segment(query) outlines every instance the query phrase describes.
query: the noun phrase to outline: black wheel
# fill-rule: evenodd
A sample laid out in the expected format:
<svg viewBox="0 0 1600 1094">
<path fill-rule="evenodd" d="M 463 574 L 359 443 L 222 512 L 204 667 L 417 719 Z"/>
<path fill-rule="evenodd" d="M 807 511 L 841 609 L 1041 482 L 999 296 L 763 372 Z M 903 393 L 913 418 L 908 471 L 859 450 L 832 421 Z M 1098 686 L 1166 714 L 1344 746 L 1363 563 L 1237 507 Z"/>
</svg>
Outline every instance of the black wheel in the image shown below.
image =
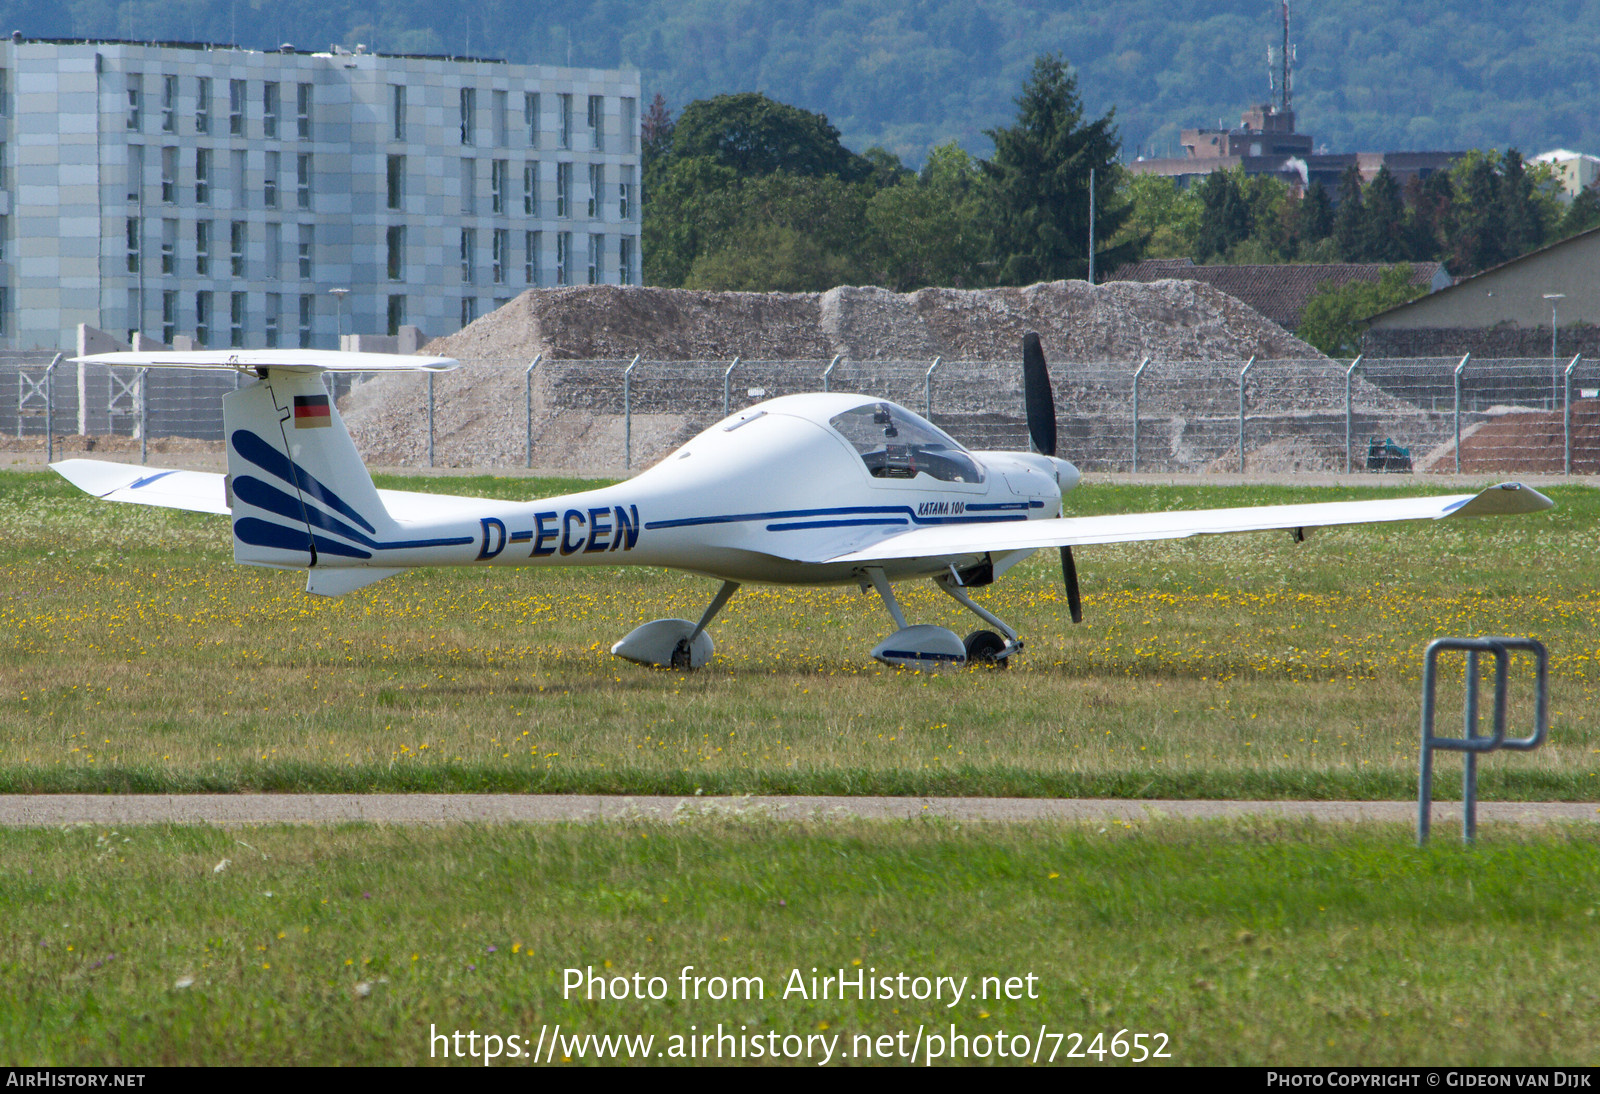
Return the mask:
<svg viewBox="0 0 1600 1094">
<path fill-rule="evenodd" d="M 680 639 L 671 656 L 671 667 L 675 669 L 688 670 L 692 668 L 691 661 L 691 645 L 687 639 Z"/>
<path fill-rule="evenodd" d="M 1001 655 L 1006 647 L 1005 641 L 997 633 L 987 630 L 979 630 L 968 635 L 964 641 L 969 664 L 979 664 L 999 668 L 1006 668 L 1009 660 Z"/>
</svg>

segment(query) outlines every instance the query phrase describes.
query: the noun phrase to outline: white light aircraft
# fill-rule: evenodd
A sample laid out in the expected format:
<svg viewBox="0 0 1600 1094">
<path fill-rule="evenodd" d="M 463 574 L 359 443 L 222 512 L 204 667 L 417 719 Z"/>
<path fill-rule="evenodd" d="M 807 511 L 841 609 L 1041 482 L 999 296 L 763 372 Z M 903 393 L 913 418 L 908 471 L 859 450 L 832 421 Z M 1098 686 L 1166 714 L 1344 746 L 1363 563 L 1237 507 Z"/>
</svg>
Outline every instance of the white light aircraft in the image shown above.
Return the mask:
<svg viewBox="0 0 1600 1094">
<path fill-rule="evenodd" d="M 969 596 L 1039 549 L 1059 548 L 1071 618 L 1082 619 L 1073 546 L 1276 529 L 1295 533 L 1322 526 L 1528 513 L 1551 508 L 1552 501 L 1530 487 L 1508 482 L 1476 494 L 1086 517 L 1063 516 L 1062 498 L 1080 481 L 1077 467 L 1056 455 L 1056 425 L 1049 378 L 1036 334 L 1024 338 L 1024 398 L 1033 452 L 969 451 L 931 423 L 901 406 L 871 396 L 827 393 L 785 396 L 751 406 L 712 426 L 646 471 L 619 485 L 522 503 L 376 489 L 323 383 L 324 372 L 445 371 L 458 365 L 451 359 L 299 350 L 110 353 L 81 359 L 109 366 L 231 369 L 254 380 L 223 399 L 228 475 L 71 459 L 51 466 L 88 494 L 108 500 L 231 515 L 235 561 L 249 565 L 307 571 L 307 592 L 337 597 L 408 569 L 439 566 L 662 566 L 719 579 L 722 585 L 698 620 L 658 619 L 639 626 L 611 648 L 614 654 L 642 664 L 694 669 L 710 661 L 714 647 L 707 626 L 743 583 L 858 586 L 876 591 L 897 628 L 871 654 L 891 666 L 944 667 L 979 662 L 1002 666 L 1024 646 L 1018 632 Z M 892 591 L 895 581 L 928 578 L 990 626 L 963 637 L 941 626 L 908 625 Z"/>
</svg>

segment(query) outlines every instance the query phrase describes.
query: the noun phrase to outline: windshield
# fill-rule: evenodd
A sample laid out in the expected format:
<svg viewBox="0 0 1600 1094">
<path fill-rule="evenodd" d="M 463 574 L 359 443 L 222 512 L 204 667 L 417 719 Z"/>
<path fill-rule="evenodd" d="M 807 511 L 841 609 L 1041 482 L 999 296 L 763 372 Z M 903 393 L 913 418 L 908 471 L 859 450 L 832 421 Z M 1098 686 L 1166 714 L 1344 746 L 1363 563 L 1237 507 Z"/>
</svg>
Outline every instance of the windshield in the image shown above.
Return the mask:
<svg viewBox="0 0 1600 1094">
<path fill-rule="evenodd" d="M 829 423 L 848 440 L 862 458 L 873 477 L 911 479 L 922 473 L 945 482 L 982 483 L 983 474 L 979 464 L 957 442 L 931 423 L 899 406 L 884 402 L 859 407 L 833 417 Z"/>
</svg>

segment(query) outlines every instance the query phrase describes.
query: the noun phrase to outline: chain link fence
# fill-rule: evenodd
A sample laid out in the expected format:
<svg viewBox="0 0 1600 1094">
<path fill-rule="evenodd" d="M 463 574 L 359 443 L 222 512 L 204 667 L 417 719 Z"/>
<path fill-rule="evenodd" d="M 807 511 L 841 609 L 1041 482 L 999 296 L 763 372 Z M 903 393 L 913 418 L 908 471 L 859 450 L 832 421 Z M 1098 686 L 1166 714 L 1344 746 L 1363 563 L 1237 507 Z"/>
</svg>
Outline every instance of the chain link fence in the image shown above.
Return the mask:
<svg viewBox="0 0 1600 1094">
<path fill-rule="evenodd" d="M 1195 472 L 1445 472 L 1600 473 L 1600 361 L 1472 358 L 1053 362 L 1060 453 L 1090 471 Z M 1026 449 L 1020 367 L 1016 361 L 790 360 L 653 361 L 635 360 L 466 360 L 451 374 L 329 374 L 329 384 L 358 444 L 373 462 L 394 466 L 578 466 L 638 470 L 721 417 L 766 398 L 811 391 L 854 392 L 894 401 L 925 415 L 972 449 Z M 0 356 L 0 449 L 95 450 L 147 457 L 152 443 L 182 441 L 181 448 L 222 445 L 221 397 L 244 381 L 234 374 L 200 370 L 108 368 L 44 354 Z"/>
</svg>

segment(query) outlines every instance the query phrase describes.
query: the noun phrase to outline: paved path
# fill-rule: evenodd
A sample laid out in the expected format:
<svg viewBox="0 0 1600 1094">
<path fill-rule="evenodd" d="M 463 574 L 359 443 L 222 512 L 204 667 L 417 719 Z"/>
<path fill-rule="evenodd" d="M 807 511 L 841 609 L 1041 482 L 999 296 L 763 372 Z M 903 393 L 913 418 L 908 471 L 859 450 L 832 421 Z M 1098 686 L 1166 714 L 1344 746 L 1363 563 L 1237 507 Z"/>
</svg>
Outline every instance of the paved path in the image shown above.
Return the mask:
<svg viewBox="0 0 1600 1094">
<path fill-rule="evenodd" d="M 852 797 L 641 797 L 572 795 L 454 794 L 369 794 L 63 795 L 0 795 L 0 827 L 53 826 L 76 823 L 111 824 L 201 823 L 223 825 L 369 823 L 402 824 L 587 822 L 641 819 L 662 821 L 693 814 L 756 815 L 787 819 L 869 818 L 900 819 L 928 816 L 964 821 L 1111 820 L 1269 816 L 1334 821 L 1373 820 L 1415 824 L 1415 802 L 1188 801 L 1087 799 Z M 1600 821 L 1600 804 L 1588 803 L 1479 802 L 1479 823 L 1545 824 L 1553 822 Z M 1459 802 L 1435 805 L 1433 825 L 1441 833 L 1460 822 Z"/>
</svg>

